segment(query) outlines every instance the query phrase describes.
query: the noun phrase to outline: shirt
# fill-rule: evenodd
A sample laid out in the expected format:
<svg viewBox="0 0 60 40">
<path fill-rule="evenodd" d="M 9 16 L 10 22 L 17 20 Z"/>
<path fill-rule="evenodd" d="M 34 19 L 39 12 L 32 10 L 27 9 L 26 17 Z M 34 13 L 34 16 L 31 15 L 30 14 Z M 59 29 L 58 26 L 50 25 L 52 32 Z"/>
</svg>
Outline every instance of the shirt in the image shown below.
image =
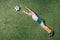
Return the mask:
<svg viewBox="0 0 60 40">
<path fill-rule="evenodd" d="M 38 18 L 36 14 L 33 14 L 32 17 L 33 20 L 36 21 L 38 20 Z"/>
</svg>

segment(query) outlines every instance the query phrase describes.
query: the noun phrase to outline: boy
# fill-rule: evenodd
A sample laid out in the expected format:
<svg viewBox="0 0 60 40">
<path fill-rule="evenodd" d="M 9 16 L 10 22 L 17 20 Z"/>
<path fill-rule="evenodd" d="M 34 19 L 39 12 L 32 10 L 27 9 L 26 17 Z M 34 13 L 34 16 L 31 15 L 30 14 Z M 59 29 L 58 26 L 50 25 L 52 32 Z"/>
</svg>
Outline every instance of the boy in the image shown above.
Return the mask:
<svg viewBox="0 0 60 40">
<path fill-rule="evenodd" d="M 53 31 L 45 25 L 42 19 L 38 17 L 35 13 L 28 8 L 26 6 L 26 9 L 30 12 L 28 12 L 24 10 L 23 11 L 24 13 L 32 17 L 33 20 L 38 22 L 42 28 L 48 32 L 50 38 L 51 37 L 54 35 L 54 31 Z"/>
</svg>

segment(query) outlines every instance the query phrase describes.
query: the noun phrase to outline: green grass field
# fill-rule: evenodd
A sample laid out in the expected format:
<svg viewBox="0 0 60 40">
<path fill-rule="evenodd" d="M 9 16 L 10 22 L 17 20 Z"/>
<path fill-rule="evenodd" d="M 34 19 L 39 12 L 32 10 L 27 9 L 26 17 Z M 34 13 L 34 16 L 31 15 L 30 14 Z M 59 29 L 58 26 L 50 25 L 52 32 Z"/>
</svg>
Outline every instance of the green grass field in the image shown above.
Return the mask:
<svg viewBox="0 0 60 40">
<path fill-rule="evenodd" d="M 60 40 L 60 0 L 0 0 L 0 40 Z M 31 17 L 21 12 L 21 11 L 24 7 L 25 6 L 27 6 L 35 12 L 38 16 L 42 18 L 46 21 L 46 25 L 50 27 L 49 28 L 53 29 L 55 31 L 55 35 L 51 38 L 49 37 L 47 32 L 40 27 L 40 26 L 37 22 L 33 21 Z M 20 11 L 16 12 L 17 11 L 13 8 L 17 5 L 18 5 L 22 8 L 21 9 Z"/>
</svg>

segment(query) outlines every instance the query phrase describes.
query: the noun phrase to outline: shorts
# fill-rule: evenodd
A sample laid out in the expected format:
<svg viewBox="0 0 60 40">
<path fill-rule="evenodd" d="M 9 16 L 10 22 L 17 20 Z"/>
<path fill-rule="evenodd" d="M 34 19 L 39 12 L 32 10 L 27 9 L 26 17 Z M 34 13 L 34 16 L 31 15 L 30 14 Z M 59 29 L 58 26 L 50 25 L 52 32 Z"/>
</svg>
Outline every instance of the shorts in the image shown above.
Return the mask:
<svg viewBox="0 0 60 40">
<path fill-rule="evenodd" d="M 38 19 L 37 21 L 40 25 L 41 23 L 42 21 L 43 23 L 43 19 L 39 18 Z"/>
</svg>

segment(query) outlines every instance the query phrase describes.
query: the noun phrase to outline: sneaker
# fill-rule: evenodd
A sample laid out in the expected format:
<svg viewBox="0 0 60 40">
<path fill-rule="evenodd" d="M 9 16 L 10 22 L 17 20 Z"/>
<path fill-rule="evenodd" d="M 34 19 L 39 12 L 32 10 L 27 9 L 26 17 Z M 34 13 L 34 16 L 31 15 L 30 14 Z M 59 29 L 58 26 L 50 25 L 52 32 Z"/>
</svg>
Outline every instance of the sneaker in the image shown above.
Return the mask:
<svg viewBox="0 0 60 40">
<path fill-rule="evenodd" d="M 54 35 L 54 31 L 53 31 L 49 33 L 49 37 L 53 37 Z"/>
</svg>

